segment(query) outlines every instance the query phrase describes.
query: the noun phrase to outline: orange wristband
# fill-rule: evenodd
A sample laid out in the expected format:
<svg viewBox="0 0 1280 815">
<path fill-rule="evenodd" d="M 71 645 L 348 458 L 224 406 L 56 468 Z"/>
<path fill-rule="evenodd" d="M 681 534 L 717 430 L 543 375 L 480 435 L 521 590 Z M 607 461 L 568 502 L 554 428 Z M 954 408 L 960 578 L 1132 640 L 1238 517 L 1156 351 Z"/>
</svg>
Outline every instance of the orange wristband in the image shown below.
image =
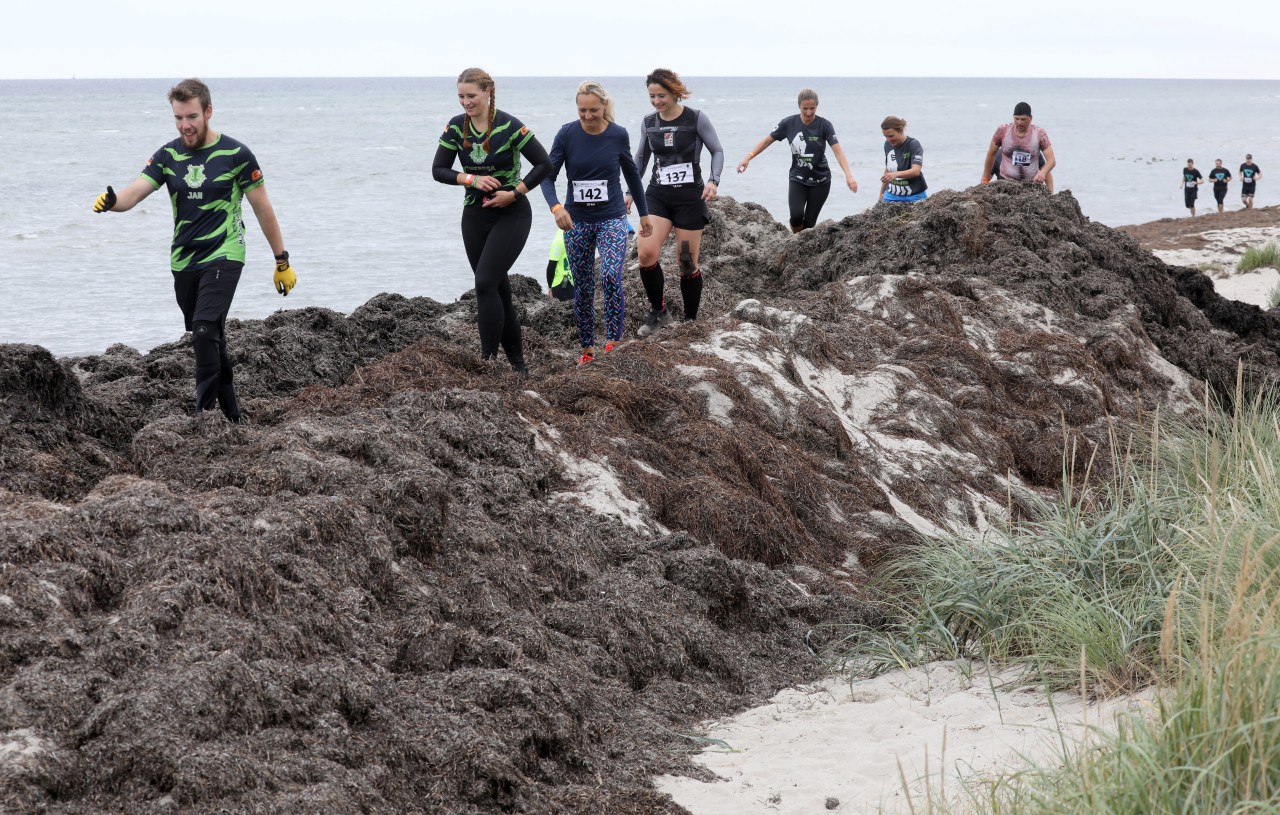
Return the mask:
<svg viewBox="0 0 1280 815">
<path fill-rule="evenodd" d="M 559 210 L 563 208 L 561 204 L 557 203 L 551 209 L 551 213 L 554 214 Z"/>
</svg>

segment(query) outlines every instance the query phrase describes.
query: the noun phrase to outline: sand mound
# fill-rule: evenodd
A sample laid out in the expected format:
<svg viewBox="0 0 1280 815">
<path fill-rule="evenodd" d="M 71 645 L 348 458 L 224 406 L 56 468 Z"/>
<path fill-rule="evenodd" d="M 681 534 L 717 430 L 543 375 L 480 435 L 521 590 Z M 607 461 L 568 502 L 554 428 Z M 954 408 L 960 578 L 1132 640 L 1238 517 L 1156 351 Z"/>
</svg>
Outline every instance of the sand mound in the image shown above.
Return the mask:
<svg viewBox="0 0 1280 815">
<path fill-rule="evenodd" d="M 1238 360 L 1258 382 L 1276 371 L 1277 327 L 1256 308 L 1234 323 L 1190 270 L 1169 270 L 1125 236 L 1086 221 L 1070 196 L 1002 186 L 939 195 L 915 207 L 886 206 L 792 237 L 757 207 L 720 199 L 704 243 L 705 315 L 575 369 L 571 316 L 527 278 L 515 285 L 534 375 L 526 379 L 477 360 L 472 297 L 449 305 L 382 294 L 348 317 L 314 308 L 229 328 L 249 426 L 188 415 L 191 361 L 183 344 L 57 361 L 38 348 L 0 347 L 3 464 L 0 509 L 0 809 L 54 812 L 202 812 L 663 813 L 680 811 L 649 785 L 654 773 L 691 771 L 679 730 L 816 676 L 829 624 L 877 621 L 860 588 L 868 570 L 908 551 L 920 533 L 985 525 L 1061 482 L 1064 442 L 1082 462 L 1113 426 L 1147 409 L 1186 410 L 1209 385 L 1233 384 Z M 629 337 L 644 316 L 643 295 L 631 270 Z"/>
</svg>

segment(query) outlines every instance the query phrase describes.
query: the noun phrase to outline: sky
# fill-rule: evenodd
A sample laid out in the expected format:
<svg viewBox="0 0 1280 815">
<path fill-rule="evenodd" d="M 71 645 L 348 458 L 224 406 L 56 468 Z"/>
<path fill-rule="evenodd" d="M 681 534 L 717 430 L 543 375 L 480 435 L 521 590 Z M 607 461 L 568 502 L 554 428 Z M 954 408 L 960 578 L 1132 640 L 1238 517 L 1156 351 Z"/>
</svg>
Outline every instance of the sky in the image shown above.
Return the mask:
<svg viewBox="0 0 1280 815">
<path fill-rule="evenodd" d="M 0 18 L 0 79 L 349 76 L 453 76 L 466 67 L 478 64 L 496 76 L 628 76 L 664 66 L 689 76 L 875 76 L 1280 79 L 1280 57 L 1275 56 L 1274 4 L 1243 0 L 1225 6 L 1176 0 L 958 3 L 953 0 L 917 0 L 901 3 L 711 1 L 675 3 L 481 0 L 470 4 L 375 0 L 214 0 L 208 3 L 162 3 L 151 0 L 25 0 L 7 5 Z"/>
</svg>

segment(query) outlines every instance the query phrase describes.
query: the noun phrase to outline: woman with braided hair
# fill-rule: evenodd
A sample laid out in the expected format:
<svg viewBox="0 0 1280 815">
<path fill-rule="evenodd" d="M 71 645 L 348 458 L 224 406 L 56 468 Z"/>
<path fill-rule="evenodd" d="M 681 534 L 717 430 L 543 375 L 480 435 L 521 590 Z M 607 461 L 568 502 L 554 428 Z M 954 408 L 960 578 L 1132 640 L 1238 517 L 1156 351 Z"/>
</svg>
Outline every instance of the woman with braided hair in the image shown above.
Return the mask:
<svg viewBox="0 0 1280 815">
<path fill-rule="evenodd" d="M 458 101 L 465 112 L 451 119 L 440 139 L 432 169 L 434 179 L 442 183 L 465 187 L 461 228 L 465 250 L 474 274 L 482 358 L 495 359 L 500 344 L 515 372 L 527 373 L 520 326 L 513 302 L 508 273 L 526 243 L 533 216 L 525 194 L 547 176 L 552 166 L 547 153 L 529 129 L 513 116 L 497 109 L 494 78 L 480 68 L 469 68 L 457 78 Z M 521 155 L 533 165 L 522 179 Z M 456 158 L 461 158 L 462 172 L 452 169 Z"/>
</svg>

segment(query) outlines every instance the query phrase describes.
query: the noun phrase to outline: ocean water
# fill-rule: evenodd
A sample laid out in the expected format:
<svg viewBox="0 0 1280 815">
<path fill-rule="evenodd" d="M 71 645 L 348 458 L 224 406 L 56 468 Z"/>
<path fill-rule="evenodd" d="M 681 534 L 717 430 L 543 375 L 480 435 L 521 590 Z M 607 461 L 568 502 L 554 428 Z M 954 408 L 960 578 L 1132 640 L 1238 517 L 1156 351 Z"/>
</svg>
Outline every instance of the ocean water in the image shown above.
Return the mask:
<svg viewBox="0 0 1280 815">
<path fill-rule="evenodd" d="M 1234 171 L 1248 151 L 1263 170 L 1258 206 L 1280 201 L 1280 176 L 1272 172 L 1280 149 L 1280 81 L 688 78 L 691 105 L 709 114 L 727 151 L 722 194 L 759 203 L 785 222 L 787 146 L 776 143 L 739 176 L 731 168 L 795 106 L 796 93 L 807 84 L 821 94 L 819 113 L 833 122 L 860 186 L 854 195 L 837 178 L 822 217 L 840 218 L 874 206 L 883 159 L 880 121 L 888 114 L 903 116 L 924 147 L 930 192 L 976 184 L 991 133 L 1025 99 L 1055 144 L 1057 189 L 1071 189 L 1088 217 L 1111 226 L 1185 214 L 1179 180 L 1186 157 L 1206 172 L 1217 157 Z M 230 316 L 259 319 L 281 308 L 323 306 L 347 313 L 381 291 L 452 301 L 473 285 L 458 230 L 462 191 L 431 180 L 430 165 L 442 127 L 459 110 L 450 78 L 212 79 L 215 128 L 250 145 L 260 162 L 300 283 L 284 300 L 271 287 L 271 254 L 246 202 L 248 261 Z M 167 265 L 172 222 L 167 197 L 157 192 L 129 213 L 93 214 L 89 207 L 106 185 L 126 186 L 158 147 L 176 136 L 165 94 L 174 79 L 0 81 L 0 342 L 39 343 L 59 355 L 98 353 L 115 342 L 145 350 L 182 335 Z M 575 118 L 576 78 L 498 78 L 498 105 L 529 125 L 548 148 L 558 126 Z M 514 272 L 542 279 L 554 223 L 535 191 L 534 229 Z M 650 110 L 642 76 L 602 80 L 615 96 L 619 123 L 635 135 L 640 118 Z M 707 267 L 708 283 L 731 270 Z M 1227 201 L 1238 207 L 1238 184 Z"/>
</svg>

